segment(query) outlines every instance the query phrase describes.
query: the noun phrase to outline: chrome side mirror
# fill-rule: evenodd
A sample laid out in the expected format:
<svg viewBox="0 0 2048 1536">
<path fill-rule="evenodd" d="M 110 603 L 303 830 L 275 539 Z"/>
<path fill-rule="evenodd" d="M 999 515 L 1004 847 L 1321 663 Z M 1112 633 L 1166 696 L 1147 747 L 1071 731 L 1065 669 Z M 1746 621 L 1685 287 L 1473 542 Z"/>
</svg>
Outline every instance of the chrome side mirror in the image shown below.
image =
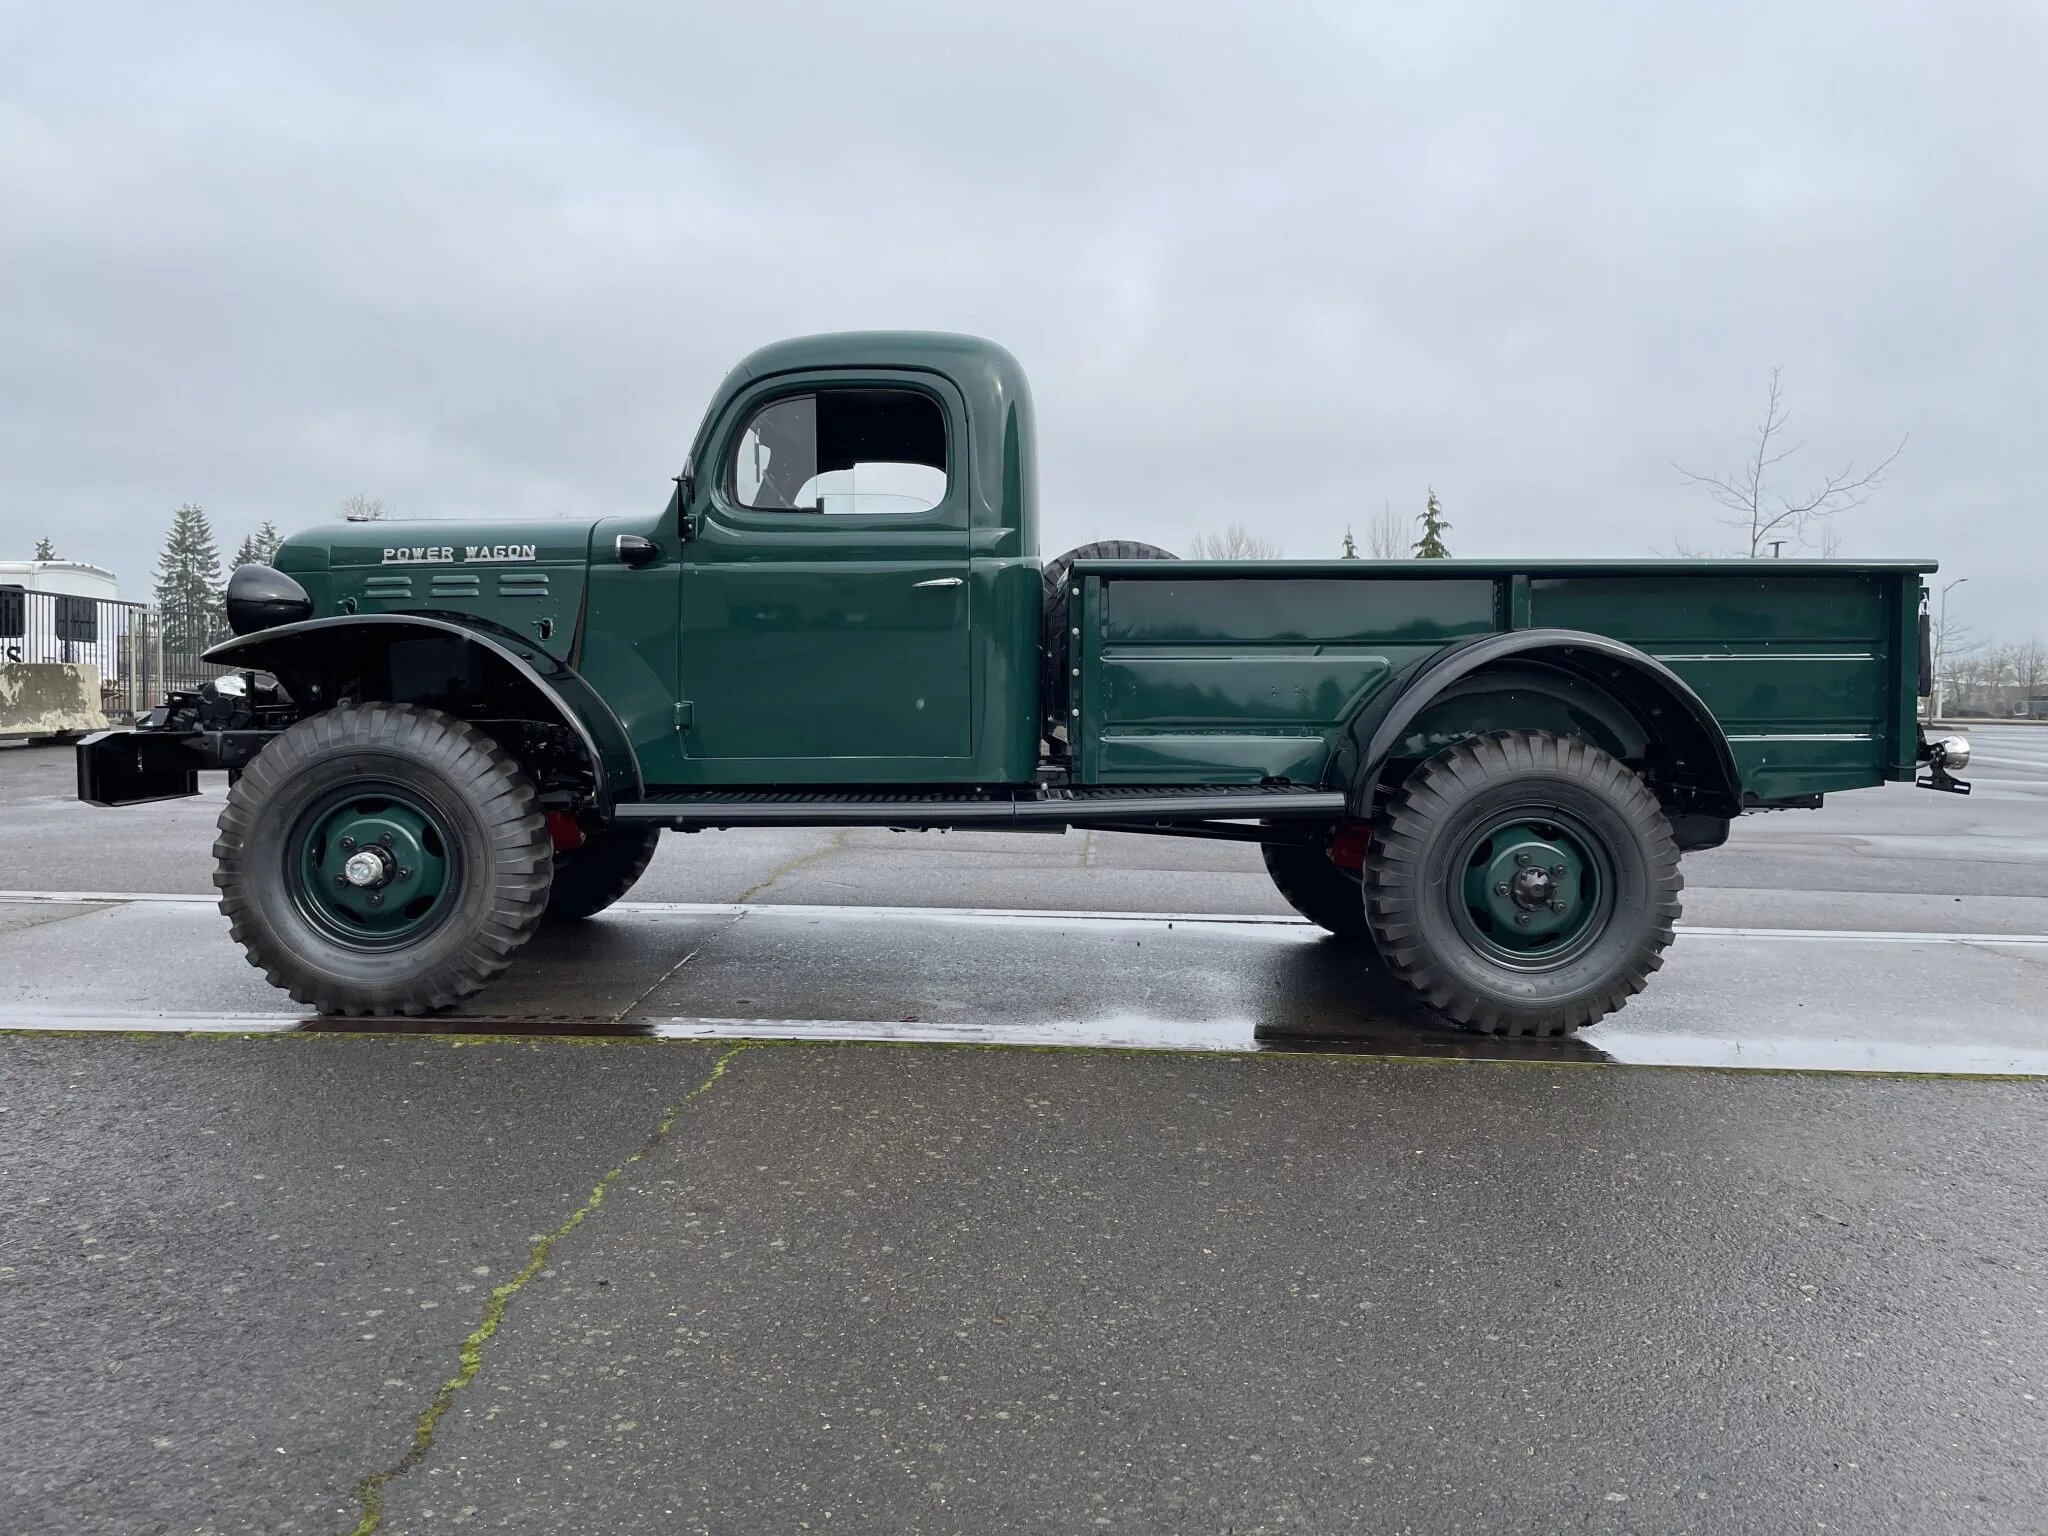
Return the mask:
<svg viewBox="0 0 2048 1536">
<path fill-rule="evenodd" d="M 642 536 L 634 534 L 620 534 L 615 538 L 614 547 L 616 557 L 621 563 L 630 567 L 638 567 L 652 562 L 659 556 L 660 548 L 655 542 Z"/>
</svg>

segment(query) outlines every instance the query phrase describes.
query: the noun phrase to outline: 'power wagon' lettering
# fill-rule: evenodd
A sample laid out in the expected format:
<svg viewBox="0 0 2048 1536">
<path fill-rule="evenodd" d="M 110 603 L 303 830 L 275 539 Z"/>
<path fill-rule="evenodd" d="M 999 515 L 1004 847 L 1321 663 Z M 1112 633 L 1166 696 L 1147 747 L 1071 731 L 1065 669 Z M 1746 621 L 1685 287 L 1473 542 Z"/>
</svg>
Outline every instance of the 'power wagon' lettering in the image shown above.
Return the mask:
<svg viewBox="0 0 2048 1536">
<path fill-rule="evenodd" d="M 537 546 L 533 544 L 497 544 L 491 545 L 462 546 L 459 561 L 456 548 L 452 546 L 406 547 L 385 547 L 381 553 L 381 564 L 457 563 L 480 561 L 505 563 L 516 562 L 536 562 Z"/>
</svg>

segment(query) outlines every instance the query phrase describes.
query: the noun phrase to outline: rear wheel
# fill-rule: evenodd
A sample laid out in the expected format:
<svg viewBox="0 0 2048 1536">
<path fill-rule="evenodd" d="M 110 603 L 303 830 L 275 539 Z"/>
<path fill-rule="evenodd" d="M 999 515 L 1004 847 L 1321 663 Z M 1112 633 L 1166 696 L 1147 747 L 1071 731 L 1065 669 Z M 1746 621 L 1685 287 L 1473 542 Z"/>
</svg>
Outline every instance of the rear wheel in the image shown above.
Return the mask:
<svg viewBox="0 0 2048 1536">
<path fill-rule="evenodd" d="M 549 895 L 552 847 L 531 781 L 496 741 L 466 721 L 417 706 L 379 703 L 325 713 L 293 725 L 252 760 L 228 793 L 214 849 L 221 908 L 251 963 L 296 1000 L 330 1014 L 425 1013 L 475 993 L 504 970 L 539 923 Z"/>
<path fill-rule="evenodd" d="M 547 922 L 582 920 L 596 914 L 623 898 L 644 872 L 658 846 L 660 827 L 615 825 L 587 838 L 580 847 L 557 855 L 545 915 Z"/>
<path fill-rule="evenodd" d="M 1281 897 L 1302 916 L 1343 939 L 1363 939 L 1368 934 L 1360 879 L 1337 865 L 1322 843 L 1308 845 L 1288 844 L 1266 844 L 1260 847 L 1264 863 Z"/>
<path fill-rule="evenodd" d="M 1456 1024 L 1482 1033 L 1538 1036 L 1567 1034 L 1624 1005 L 1660 965 L 1680 910 L 1679 853 L 1660 803 L 1637 774 L 1613 756 L 1581 740 L 1545 732 L 1496 732 L 1467 740 L 1419 766 L 1395 794 L 1374 834 L 1365 869 L 1365 909 L 1370 931 L 1389 968 Z"/>
</svg>

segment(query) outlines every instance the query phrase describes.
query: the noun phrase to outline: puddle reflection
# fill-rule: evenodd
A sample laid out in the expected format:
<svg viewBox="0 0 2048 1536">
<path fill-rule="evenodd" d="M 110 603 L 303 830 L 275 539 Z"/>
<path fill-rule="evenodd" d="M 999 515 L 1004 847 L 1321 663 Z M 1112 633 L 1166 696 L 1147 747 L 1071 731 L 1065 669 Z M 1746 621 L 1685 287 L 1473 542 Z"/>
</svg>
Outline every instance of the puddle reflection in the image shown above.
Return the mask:
<svg viewBox="0 0 2048 1536">
<path fill-rule="evenodd" d="M 675 1015 L 655 1012 L 555 1013 L 533 1007 L 535 996 L 516 1014 L 449 1014 L 407 1019 L 312 1018 L 301 1024 L 305 1032 L 594 1038 L 729 1039 L 960 1043 L 1196 1051 L 1330 1053 L 1463 1059 L 1518 1059 L 1602 1063 L 1615 1058 L 1587 1040 L 1499 1040 L 1458 1030 L 1434 1014 L 1352 944 L 1287 926 L 1261 933 L 1257 942 L 1231 957 L 1229 993 L 1220 1017 L 1185 1016 L 1117 1006 L 1083 1017 L 1018 1013 L 1013 999 L 1007 1015 L 979 1022 L 934 1017 L 910 980 L 895 1020 L 837 1017 L 826 1006 L 810 1017 Z M 555 959 L 605 963 L 620 957 L 617 943 L 588 931 L 558 945 Z M 563 980 L 543 974 L 546 994 L 563 995 Z M 1260 999 L 1257 1011 L 1228 1008 L 1249 998 Z"/>
</svg>

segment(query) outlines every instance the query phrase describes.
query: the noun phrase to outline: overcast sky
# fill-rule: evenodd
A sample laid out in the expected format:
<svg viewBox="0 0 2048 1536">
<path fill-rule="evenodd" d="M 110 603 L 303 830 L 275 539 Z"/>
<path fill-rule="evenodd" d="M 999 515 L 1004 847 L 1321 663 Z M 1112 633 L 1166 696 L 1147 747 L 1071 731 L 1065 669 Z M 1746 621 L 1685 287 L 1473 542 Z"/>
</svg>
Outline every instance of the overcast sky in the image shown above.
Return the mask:
<svg viewBox="0 0 2048 1536">
<path fill-rule="evenodd" d="M 1459 555 L 1636 555 L 1732 542 L 1671 462 L 1718 468 L 1741 458 L 1773 364 L 1782 364 L 1797 440 L 1786 488 L 1912 440 L 1878 497 L 1840 522 L 1843 557 L 1936 556 L 1981 633 L 2048 635 L 2048 527 L 2041 486 L 2048 383 L 2048 15 L 2038 3 L 1609 5 L 969 4 L 340 4 L 328 7 L 0 2 L 0 557 L 25 557 L 36 536 L 112 569 L 140 597 L 173 507 L 201 502 L 227 550 L 265 517 L 295 529 L 362 491 L 402 514 L 607 513 L 660 503 L 716 380 L 747 349 L 790 333 L 883 326 L 968 330 L 1004 341 L 1030 370 L 1038 402 L 1047 550 L 1117 535 L 1172 545 L 1239 519 L 1299 556 L 1328 556 L 1386 500 L 1411 515 L 1435 485 Z"/>
</svg>

